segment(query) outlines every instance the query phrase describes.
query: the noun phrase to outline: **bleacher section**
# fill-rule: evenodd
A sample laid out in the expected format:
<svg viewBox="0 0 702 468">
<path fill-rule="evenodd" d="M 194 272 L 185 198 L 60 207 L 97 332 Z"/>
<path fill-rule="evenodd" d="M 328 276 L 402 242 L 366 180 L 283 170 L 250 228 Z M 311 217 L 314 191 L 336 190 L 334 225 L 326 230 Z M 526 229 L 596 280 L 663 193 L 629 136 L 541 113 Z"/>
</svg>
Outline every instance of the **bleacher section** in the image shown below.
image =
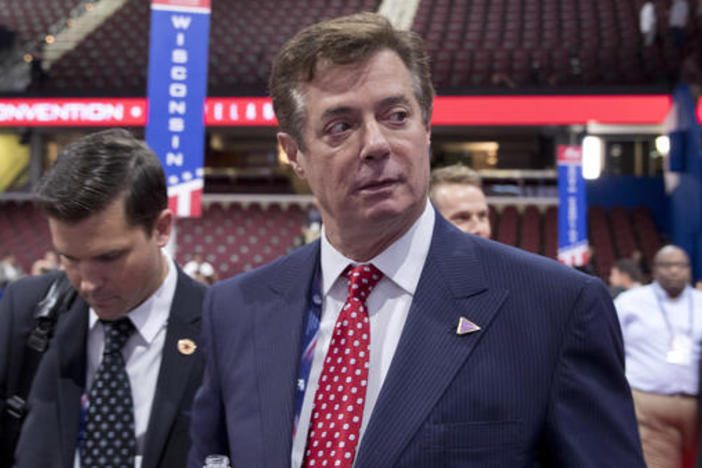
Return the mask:
<svg viewBox="0 0 702 468">
<path fill-rule="evenodd" d="M 29 272 L 33 262 L 43 256 L 45 252 L 51 248 L 50 236 L 47 223 L 31 202 L 27 201 L 5 201 L 0 204 L 0 255 L 6 251 L 14 254 L 19 264 L 25 272 Z"/>
<path fill-rule="evenodd" d="M 217 270 L 220 280 L 270 262 L 300 245 L 309 207 L 296 204 L 251 204 L 214 202 L 205 205 L 203 217 L 177 220 L 176 261 L 182 266 L 196 253 L 201 253 Z M 650 266 L 654 253 L 663 245 L 649 209 L 641 206 L 632 210 L 616 206 L 608 212 L 600 206 L 591 206 L 588 215 L 590 241 L 595 250 L 595 263 L 599 276 L 606 281 L 615 258 L 630 256 L 634 249 L 641 250 L 646 261 Z M 521 208 L 514 205 L 495 207 L 490 205 L 490 216 L 494 240 L 553 258 L 557 257 L 557 206 L 540 207 L 531 204 Z M 13 252 L 24 270 L 29 271 L 31 264 L 50 248 L 50 237 L 46 223 L 30 202 L 10 202 L 0 203 L 0 252 L 7 250 Z"/>
<path fill-rule="evenodd" d="M 299 30 L 320 20 L 361 11 L 376 10 L 380 0 L 310 0 L 304 1 L 282 0 L 212 1 L 210 32 L 209 95 L 232 92 L 260 94 L 265 92 L 267 78 L 273 56 L 282 43 Z M 72 51 L 56 62 L 49 72 L 49 79 L 43 90 L 97 92 L 102 89 L 116 89 L 135 95 L 144 95 L 146 88 L 146 77 L 148 58 L 149 2 L 142 0 L 130 0 Z"/>
<path fill-rule="evenodd" d="M 638 24 L 639 12 L 644 0 L 598 0 L 586 2 L 569 0 L 423 0 L 419 7 L 413 29 L 424 37 L 432 54 L 435 85 L 440 89 L 487 87 L 580 86 L 637 85 L 663 83 L 680 72 L 682 53 L 674 46 L 667 29 L 667 15 L 671 0 L 656 0 L 655 5 L 658 18 L 658 42 L 648 48 L 642 46 Z M 689 33 L 694 37 L 699 27 L 692 20 Z M 690 11 L 694 11 L 695 6 L 692 1 Z"/>
<path fill-rule="evenodd" d="M 42 38 L 47 34 L 52 33 L 51 28 L 56 23 L 69 18 L 72 10 L 82 2 L 82 0 L 0 0 L 0 25 L 16 33 L 15 43 L 22 44 L 35 41 Z"/>
<path fill-rule="evenodd" d="M 176 259 L 182 266 L 196 253 L 201 253 L 206 261 L 214 266 L 220 278 L 225 278 L 241 272 L 247 271 L 267 263 L 290 251 L 301 238 L 307 219 L 306 209 L 294 204 L 283 207 L 277 204 L 272 204 L 262 208 L 259 204 L 244 206 L 235 203 L 224 205 L 217 203 L 209 206 L 201 219 L 178 219 L 177 250 Z"/>
<path fill-rule="evenodd" d="M 667 14 L 672 0 L 655 0 L 660 40 L 650 47 L 642 47 L 638 23 L 639 11 L 644 0 L 597 0 L 585 2 L 576 0 L 421 0 L 411 28 L 424 37 L 431 55 L 435 83 L 441 92 L 448 90 L 460 91 L 475 87 L 498 88 L 621 86 L 665 84 L 681 70 L 682 54 L 673 44 L 667 29 Z M 209 94 L 263 94 L 272 57 L 279 46 L 301 28 L 323 19 L 360 11 L 377 11 L 381 0 L 219 0 L 212 3 L 209 72 Z M 94 94 L 104 90 L 137 96 L 145 95 L 148 54 L 149 1 L 130 0 L 76 47 L 53 64 L 40 91 L 62 94 Z M 66 15 L 79 0 L 0 0 L 0 23 L 13 28 L 25 39 L 48 33 L 49 26 Z M 691 1 L 690 41 L 699 41 L 702 17 L 694 14 L 696 5 Z"/>
</svg>

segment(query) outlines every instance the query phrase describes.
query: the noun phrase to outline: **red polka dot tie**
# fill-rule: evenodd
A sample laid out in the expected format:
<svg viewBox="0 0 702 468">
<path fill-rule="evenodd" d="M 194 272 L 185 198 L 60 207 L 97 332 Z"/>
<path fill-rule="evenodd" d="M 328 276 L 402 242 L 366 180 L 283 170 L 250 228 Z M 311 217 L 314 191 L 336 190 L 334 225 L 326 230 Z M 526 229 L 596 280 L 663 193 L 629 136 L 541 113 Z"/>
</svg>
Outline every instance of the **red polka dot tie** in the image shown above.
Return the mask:
<svg viewBox="0 0 702 468">
<path fill-rule="evenodd" d="M 370 345 L 370 327 L 366 301 L 373 288 L 382 277 L 382 273 L 372 265 L 361 265 L 354 268 L 350 266 L 342 274 L 349 280 L 348 297 L 337 319 L 318 384 L 311 416 L 303 468 L 332 467 L 351 467 L 355 456 L 363 414 L 368 377 Z"/>
</svg>

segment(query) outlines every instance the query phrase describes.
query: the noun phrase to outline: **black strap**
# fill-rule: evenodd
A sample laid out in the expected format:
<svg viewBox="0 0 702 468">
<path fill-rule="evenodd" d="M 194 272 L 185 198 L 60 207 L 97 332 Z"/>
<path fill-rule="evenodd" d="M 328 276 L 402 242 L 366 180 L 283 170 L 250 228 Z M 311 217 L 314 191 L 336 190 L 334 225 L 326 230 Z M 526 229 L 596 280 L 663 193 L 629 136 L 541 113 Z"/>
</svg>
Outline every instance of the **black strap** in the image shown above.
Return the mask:
<svg viewBox="0 0 702 468">
<path fill-rule="evenodd" d="M 46 294 L 37 304 L 34 313 L 35 326 L 28 336 L 19 359 L 14 359 L 10 364 L 4 414 L 0 415 L 3 422 L 3 439 L 0 445 L 0 466 L 11 466 L 15 447 L 18 440 L 23 420 L 27 410 L 26 404 L 34 376 L 44 353 L 47 350 L 59 315 L 70 307 L 76 295 L 76 291 L 71 286 L 66 275 L 62 273 L 51 284 Z"/>
</svg>

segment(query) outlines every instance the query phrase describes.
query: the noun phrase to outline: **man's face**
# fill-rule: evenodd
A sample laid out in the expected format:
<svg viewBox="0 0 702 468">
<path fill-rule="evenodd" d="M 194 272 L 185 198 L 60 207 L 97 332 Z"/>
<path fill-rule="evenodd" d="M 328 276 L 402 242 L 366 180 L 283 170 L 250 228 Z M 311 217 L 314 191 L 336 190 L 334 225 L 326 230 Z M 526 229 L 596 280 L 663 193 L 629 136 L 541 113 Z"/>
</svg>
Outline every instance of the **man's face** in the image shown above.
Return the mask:
<svg viewBox="0 0 702 468">
<path fill-rule="evenodd" d="M 691 271 L 688 257 L 683 250 L 676 248 L 671 248 L 658 253 L 654 264 L 653 275 L 655 279 L 668 294 L 672 297 L 677 297 L 690 282 L 691 278 Z"/>
<path fill-rule="evenodd" d="M 625 274 L 618 270 L 618 268 L 612 267 L 610 271 L 609 280 L 610 285 L 612 286 L 626 288 L 628 287 L 628 275 Z"/>
<path fill-rule="evenodd" d="M 440 184 L 434 188 L 433 202 L 435 206 L 443 216 L 462 231 L 490 239 L 491 229 L 488 213 L 488 207 L 486 199 L 481 189 L 472 185 L 462 184 Z"/>
<path fill-rule="evenodd" d="M 140 226 L 128 226 L 123 197 L 119 197 L 102 211 L 77 223 L 69 223 L 49 218 L 49 226 L 54 247 L 59 254 L 67 275 L 72 285 L 103 320 L 113 320 L 122 317 L 145 300 L 159 287 L 167 272 L 167 266 L 160 249 L 165 245 L 170 234 L 172 215 L 165 209 L 158 218 L 150 235 Z"/>
<path fill-rule="evenodd" d="M 421 213 L 426 203 L 429 175 L 430 128 L 423 123 L 420 108 L 412 89 L 410 74 L 397 53 L 382 49 L 365 62 L 347 65 L 318 65 L 315 80 L 300 85 L 306 109 L 306 120 L 303 135 L 305 151 L 287 134 L 279 133 L 279 140 L 298 175 L 307 180 L 318 201 L 328 236 L 335 230 L 380 232 L 389 227 L 408 228 Z"/>
</svg>

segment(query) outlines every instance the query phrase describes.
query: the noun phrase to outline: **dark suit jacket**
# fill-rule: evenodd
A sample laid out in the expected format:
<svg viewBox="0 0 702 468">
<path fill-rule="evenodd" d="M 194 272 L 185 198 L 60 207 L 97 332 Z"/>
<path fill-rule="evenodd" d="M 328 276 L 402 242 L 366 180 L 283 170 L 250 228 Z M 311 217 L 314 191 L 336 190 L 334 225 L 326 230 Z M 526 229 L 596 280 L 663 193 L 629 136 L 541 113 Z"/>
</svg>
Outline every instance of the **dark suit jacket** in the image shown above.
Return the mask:
<svg viewBox="0 0 702 468">
<path fill-rule="evenodd" d="M 437 214 L 430 250 L 396 352 L 357 454 L 355 468 L 424 467 L 644 467 L 630 390 L 625 379 L 621 333 L 611 299 L 602 282 L 547 259 L 460 232 Z M 188 467 L 199 468 L 208 453 L 229 453 L 233 467 L 284 467 L 290 465 L 296 380 L 307 297 L 311 280 L 319 262 L 319 242 L 304 247 L 274 263 L 210 288 L 203 309 L 203 340 L 206 358 L 205 377 L 194 401 L 191 430 L 193 445 Z M 483 327 L 477 332 L 461 336 L 455 332 L 461 315 Z"/>
<path fill-rule="evenodd" d="M 85 347 L 88 322 L 88 305 L 79 297 L 57 322 L 54 336 L 37 370 L 28 401 L 29 411 L 23 425 L 16 452 L 16 466 L 22 468 L 73 468 L 81 410 L 81 396 L 84 392 L 86 367 Z M 193 396 L 201 381 L 203 369 L 203 361 L 200 348 L 187 357 L 177 350 L 177 341 L 186 337 L 198 343 L 201 323 L 201 307 L 206 287 L 191 279 L 179 269 L 176 290 L 168 321 L 164 350 L 146 436 L 142 468 L 173 468 L 185 465 L 189 446 L 189 414 Z M 43 297 L 55 275 L 48 275 L 24 279 L 12 284 L 6 291 L 0 306 L 0 389 L 5 390 L 9 362 L 19 352 L 25 341 L 24 337 L 34 327 L 33 314 L 36 303 Z"/>
</svg>

